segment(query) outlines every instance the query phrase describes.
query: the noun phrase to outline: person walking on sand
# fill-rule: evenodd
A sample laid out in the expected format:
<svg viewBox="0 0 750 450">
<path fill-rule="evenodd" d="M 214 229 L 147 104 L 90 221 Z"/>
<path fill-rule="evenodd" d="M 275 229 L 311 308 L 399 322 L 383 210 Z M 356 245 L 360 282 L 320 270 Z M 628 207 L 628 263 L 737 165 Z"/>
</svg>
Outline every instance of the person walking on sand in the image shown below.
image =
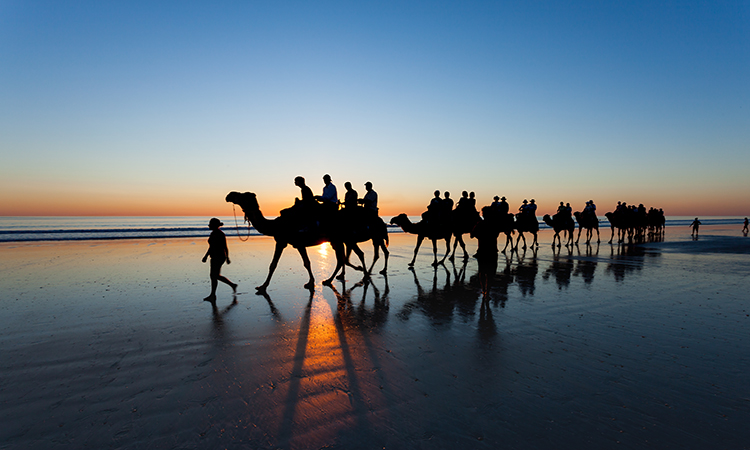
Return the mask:
<svg viewBox="0 0 750 450">
<path fill-rule="evenodd" d="M 744 221 L 743 230 L 742 228 L 743 233 L 747 234 L 748 232 L 748 230 L 749 222 L 747 217 L 745 217 Z"/>
<path fill-rule="evenodd" d="M 696 219 L 689 225 L 692 227 L 692 231 L 691 236 L 697 236 L 698 234 L 699 227 L 701 224 L 701 223 L 698 219 L 698 217 L 694 218 Z"/>
<path fill-rule="evenodd" d="M 227 265 L 231 263 L 228 253 L 228 248 L 225 235 L 219 228 L 224 224 L 217 218 L 212 218 L 209 222 L 208 226 L 212 231 L 208 239 L 209 248 L 202 259 L 203 263 L 207 262 L 209 255 L 211 259 L 210 268 L 211 294 L 203 300 L 208 301 L 215 302 L 216 298 L 216 291 L 219 280 L 231 287 L 235 295 L 238 284 L 233 283 L 225 277 L 220 274 L 221 268 L 226 260 Z"/>
</svg>

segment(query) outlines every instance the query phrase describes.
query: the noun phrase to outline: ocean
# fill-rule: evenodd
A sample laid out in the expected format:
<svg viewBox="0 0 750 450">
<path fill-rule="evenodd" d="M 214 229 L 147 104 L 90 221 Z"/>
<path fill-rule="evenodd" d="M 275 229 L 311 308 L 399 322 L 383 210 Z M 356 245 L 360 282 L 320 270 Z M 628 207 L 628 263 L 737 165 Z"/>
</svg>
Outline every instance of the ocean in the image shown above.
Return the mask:
<svg viewBox="0 0 750 450">
<path fill-rule="evenodd" d="M 7 217 L 0 217 L 0 242 L 58 241 L 145 239 L 201 238 L 209 235 L 210 231 L 207 227 L 209 217 L 75 217 L 64 216 L 44 217 Z M 236 224 L 234 217 L 220 217 L 224 225 L 223 229 L 227 236 L 258 236 L 259 232 L 243 223 L 243 217 L 238 217 Z M 742 226 L 745 217 L 713 216 L 700 218 L 702 225 L 733 225 Z M 681 216 L 667 216 L 666 227 L 688 227 L 695 217 Z M 600 228 L 606 228 L 610 225 L 605 217 L 600 217 Z M 389 225 L 389 232 L 401 232 L 400 227 Z M 549 228 L 539 217 L 540 229 Z M 409 217 L 413 221 L 418 221 L 420 217 Z"/>
</svg>

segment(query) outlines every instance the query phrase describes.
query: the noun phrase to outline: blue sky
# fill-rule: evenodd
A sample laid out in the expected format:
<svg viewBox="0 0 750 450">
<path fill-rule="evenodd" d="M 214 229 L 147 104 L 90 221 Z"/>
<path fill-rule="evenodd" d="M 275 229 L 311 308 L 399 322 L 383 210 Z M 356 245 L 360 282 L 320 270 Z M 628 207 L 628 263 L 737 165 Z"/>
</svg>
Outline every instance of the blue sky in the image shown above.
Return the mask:
<svg viewBox="0 0 750 450">
<path fill-rule="evenodd" d="M 322 187 L 321 176 L 329 172 L 341 191 L 347 179 L 361 192 L 364 181 L 372 180 L 387 213 L 419 213 L 435 190 L 476 190 L 480 204 L 489 204 L 493 195 L 506 195 L 512 203 L 536 196 L 542 210 L 554 210 L 560 199 L 576 206 L 593 197 L 605 209 L 619 199 L 684 214 L 748 214 L 747 175 L 750 164 L 750 5 L 746 2 L 226 2 L 40 2 L 0 1 L 0 214 L 226 214 L 223 195 L 230 190 L 254 191 L 271 215 L 299 194 L 291 180 L 301 174 L 316 192 Z"/>
</svg>

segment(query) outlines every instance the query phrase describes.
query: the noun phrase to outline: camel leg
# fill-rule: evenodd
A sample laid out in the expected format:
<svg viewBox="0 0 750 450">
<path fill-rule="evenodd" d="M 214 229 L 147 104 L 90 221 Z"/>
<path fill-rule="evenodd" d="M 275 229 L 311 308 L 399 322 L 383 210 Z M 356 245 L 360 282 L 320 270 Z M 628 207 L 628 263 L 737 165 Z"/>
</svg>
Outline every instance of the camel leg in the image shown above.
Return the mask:
<svg viewBox="0 0 750 450">
<path fill-rule="evenodd" d="M 412 261 L 407 265 L 409 266 L 414 266 L 415 261 L 420 247 L 425 237 L 421 235 L 419 235 L 417 241 L 416 247 L 415 248 L 413 257 Z"/>
<path fill-rule="evenodd" d="M 439 263 L 440 264 L 444 264 L 445 259 L 447 258 L 450 252 L 450 247 L 451 239 L 450 235 L 446 240 L 446 253 L 443 257 Z M 435 250 L 436 252 L 437 242 L 435 239 L 434 244 Z"/>
<path fill-rule="evenodd" d="M 370 274 L 363 269 L 366 267 L 364 252 L 359 248 L 358 244 L 354 243 L 352 248 L 354 252 L 358 257 L 360 261 L 361 265 L 361 269 L 364 273 L 365 272 L 365 276 L 369 275 Z M 360 268 L 355 268 L 356 270 L 360 270 Z M 342 274 L 343 276 L 343 271 Z"/>
<path fill-rule="evenodd" d="M 269 267 L 269 271 L 267 277 L 265 281 L 262 285 L 256 287 L 257 293 L 261 294 L 265 293 L 274 272 L 276 268 L 281 255 L 287 244 L 282 242 L 276 242 L 273 259 Z"/>
<path fill-rule="evenodd" d="M 534 246 L 539 246 L 538 241 L 538 237 L 537 232 L 533 232 L 535 233 L 532 233 L 534 238 L 533 241 L 531 245 Z"/>
<path fill-rule="evenodd" d="M 611 227 L 611 237 L 608 243 L 611 244 L 612 244 L 613 239 L 614 235 L 614 227 Z"/>
<path fill-rule="evenodd" d="M 323 281 L 323 285 L 331 285 L 331 284 L 339 270 L 344 270 L 345 264 L 345 249 L 343 244 L 331 244 L 334 250 L 336 259 L 336 268 L 331 276 L 327 279 Z M 306 258 L 306 252 L 305 255 Z"/>
<path fill-rule="evenodd" d="M 314 289 L 314 277 L 311 269 L 311 265 L 309 257 L 307 253 L 306 247 L 299 247 L 298 250 L 303 261 L 303 264 L 308 273 L 309 277 L 309 281 L 304 286 L 304 288 L 309 289 Z"/>
<path fill-rule="evenodd" d="M 350 257 L 353 250 L 359 256 L 361 261 L 364 258 L 356 251 L 360 249 L 358 247 L 355 243 L 354 247 L 347 246 L 346 248 L 346 252 L 345 265 L 349 266 L 355 270 L 361 271 L 365 271 L 364 266 L 354 266 L 354 265 L 350 263 Z"/>
<path fill-rule="evenodd" d="M 595 228 L 597 235 L 597 244 L 601 243 L 600 242 L 600 235 L 598 227 L 596 228 Z M 592 238 L 593 236 L 593 231 L 592 233 Z"/>
<path fill-rule="evenodd" d="M 462 249 L 464 254 L 463 258 L 464 260 L 468 260 L 469 256 L 467 251 L 466 250 L 465 242 L 464 241 L 462 237 L 462 234 L 457 234 L 456 237 L 456 242 L 460 245 Z M 454 243 L 454 255 L 455 253 L 455 241 Z M 451 260 L 453 260 L 453 257 L 451 257 Z"/>
<path fill-rule="evenodd" d="M 437 240 L 435 239 L 431 239 L 433 246 L 434 262 L 433 260 L 432 266 L 436 266 L 438 265 L 437 258 L 437 251 L 438 253 L 437 246 Z M 450 248 L 448 245 L 448 253 L 450 252 Z"/>
<path fill-rule="evenodd" d="M 450 261 L 454 261 L 455 257 L 455 253 L 459 242 L 458 243 L 458 239 L 456 239 L 453 244 L 453 248 L 452 253 L 449 259 Z"/>
<path fill-rule="evenodd" d="M 505 246 L 502 251 L 502 253 L 505 253 L 509 243 L 512 243 L 512 238 L 510 234 L 506 233 L 506 242 Z M 512 245 L 511 246 L 512 248 Z"/>
<path fill-rule="evenodd" d="M 519 238 L 517 239 L 515 248 L 516 250 L 518 249 L 518 245 L 520 240 L 523 239 L 524 243 L 524 246 L 521 248 L 526 250 L 527 246 L 524 234 L 521 232 L 519 232 Z"/>
</svg>

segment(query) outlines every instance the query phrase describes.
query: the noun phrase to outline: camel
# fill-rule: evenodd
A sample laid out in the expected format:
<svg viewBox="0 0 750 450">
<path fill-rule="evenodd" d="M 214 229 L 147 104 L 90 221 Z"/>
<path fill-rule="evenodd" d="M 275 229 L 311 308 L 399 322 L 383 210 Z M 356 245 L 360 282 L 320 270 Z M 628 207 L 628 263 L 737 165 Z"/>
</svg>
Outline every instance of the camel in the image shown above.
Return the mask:
<svg viewBox="0 0 750 450">
<path fill-rule="evenodd" d="M 454 261 L 456 250 L 459 244 L 462 249 L 464 254 L 464 260 L 468 260 L 469 256 L 463 240 L 463 235 L 471 232 L 480 219 L 479 214 L 476 210 L 469 212 L 454 209 L 451 213 L 451 229 L 455 238 L 453 246 L 453 250 L 449 260 Z"/>
<path fill-rule="evenodd" d="M 523 234 L 525 232 L 531 233 L 534 237 L 533 241 L 531 245 L 533 248 L 534 245 L 538 246 L 537 233 L 538 233 L 539 225 L 536 216 L 532 214 L 522 213 L 517 213 L 515 216 L 515 229 L 519 232 L 519 236 L 516 241 L 515 249 L 517 250 L 519 242 L 522 238 L 524 241 L 523 249 L 527 249 L 526 240 Z"/>
<path fill-rule="evenodd" d="M 447 224 L 436 223 L 425 220 L 413 223 L 409 219 L 406 214 L 402 213 L 392 218 L 389 223 L 400 226 L 405 233 L 414 234 L 418 236 L 413 258 L 408 265 L 413 268 L 420 247 L 424 239 L 428 238 L 432 241 L 434 258 L 432 265 L 437 266 L 444 263 L 450 252 L 450 243 L 452 236 L 452 232 L 450 228 Z M 438 263 L 437 256 L 437 241 L 443 238 L 446 242 L 446 253 Z"/>
<path fill-rule="evenodd" d="M 247 193 L 231 192 L 226 196 L 226 201 L 239 205 L 245 214 L 245 218 L 250 222 L 259 233 L 273 237 L 276 243 L 274 254 L 267 277 L 263 284 L 256 287 L 257 293 L 265 293 L 283 251 L 289 245 L 297 249 L 303 259 L 303 264 L 309 275 L 309 281 L 303 286 L 308 289 L 312 289 L 315 282 L 306 248 L 329 242 L 334 251 L 336 260 L 336 267 L 333 274 L 322 283 L 328 285 L 332 282 L 339 270 L 344 270 L 345 264 L 345 237 L 335 220 L 317 220 L 309 215 L 304 218 L 299 214 L 284 214 L 272 220 L 265 218 L 260 210 L 255 193 Z M 364 256 L 359 248 L 353 248 L 360 258 L 363 267 L 365 267 Z"/>
<path fill-rule="evenodd" d="M 515 227 L 514 222 L 514 215 L 509 213 L 504 213 L 496 211 L 492 208 L 490 208 L 487 220 L 493 223 L 493 225 L 497 227 L 499 233 L 504 233 L 506 236 L 506 242 L 505 246 L 501 252 L 505 254 L 508 245 L 511 245 L 511 250 L 513 250 L 512 240 L 512 236 Z"/>
<path fill-rule="evenodd" d="M 543 221 L 554 230 L 555 233 L 553 237 L 552 246 L 554 248 L 556 240 L 558 243 L 558 247 L 561 247 L 561 241 L 560 232 L 566 231 L 568 235 L 568 239 L 565 247 L 572 246 L 573 236 L 575 229 L 575 223 L 571 217 L 563 217 L 557 214 L 553 217 L 546 213 L 543 217 Z"/>
<path fill-rule="evenodd" d="M 379 273 L 383 275 L 387 275 L 389 252 L 387 248 L 389 241 L 387 226 L 383 220 L 375 214 L 360 208 L 355 209 L 355 215 L 350 222 L 353 226 L 347 228 L 345 235 L 346 255 L 345 264 L 357 270 L 362 270 L 368 277 L 371 273 L 380 256 L 380 250 L 382 250 L 385 262 L 384 267 Z M 352 251 L 359 255 L 361 251 L 358 246 L 358 242 L 372 239 L 374 253 L 373 254 L 373 260 L 369 268 L 366 272 L 364 266 L 360 267 L 352 265 L 349 260 Z M 344 278 L 343 272 L 340 278 Z M 345 210 L 341 213 L 349 212 Z"/>
<path fill-rule="evenodd" d="M 579 226 L 579 231 L 578 236 L 576 240 L 576 244 L 578 244 L 582 230 L 586 228 L 586 243 L 589 243 L 593 236 L 593 230 L 596 230 L 597 236 L 597 243 L 600 243 L 599 225 L 599 221 L 597 217 L 593 214 L 584 214 L 578 211 L 573 214 Z"/>
</svg>

